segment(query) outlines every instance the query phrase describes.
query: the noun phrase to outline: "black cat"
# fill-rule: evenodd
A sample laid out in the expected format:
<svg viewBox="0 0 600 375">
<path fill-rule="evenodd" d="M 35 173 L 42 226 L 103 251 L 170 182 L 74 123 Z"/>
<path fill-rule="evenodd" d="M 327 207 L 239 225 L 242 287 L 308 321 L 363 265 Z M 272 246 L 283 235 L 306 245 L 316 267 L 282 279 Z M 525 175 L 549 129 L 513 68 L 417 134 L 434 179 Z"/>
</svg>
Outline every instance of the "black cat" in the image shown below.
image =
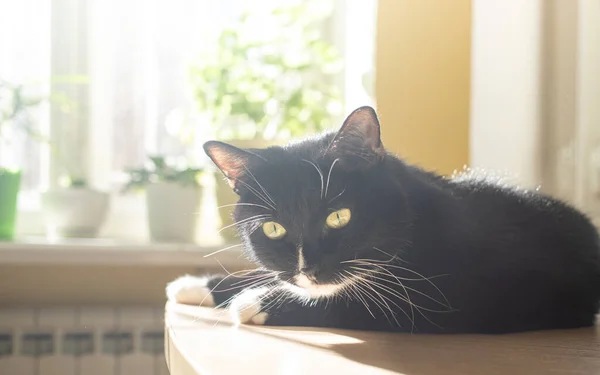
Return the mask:
<svg viewBox="0 0 600 375">
<path fill-rule="evenodd" d="M 385 150 L 380 140 L 380 127 L 375 111 L 369 107 L 362 107 L 350 114 L 338 132 L 311 138 L 282 147 L 242 150 L 221 142 L 211 141 L 204 145 L 205 150 L 240 197 L 234 216 L 246 253 L 262 268 L 250 274 L 207 278 L 183 277 L 168 285 L 167 293 L 171 299 L 185 303 L 228 306 L 240 323 L 328 327 L 430 333 L 500 333 L 545 329 L 571 328 L 593 325 L 600 301 L 600 250 L 597 230 L 583 214 L 559 201 L 535 192 L 502 186 L 484 179 L 463 177 L 448 179 L 406 164 Z"/>
</svg>

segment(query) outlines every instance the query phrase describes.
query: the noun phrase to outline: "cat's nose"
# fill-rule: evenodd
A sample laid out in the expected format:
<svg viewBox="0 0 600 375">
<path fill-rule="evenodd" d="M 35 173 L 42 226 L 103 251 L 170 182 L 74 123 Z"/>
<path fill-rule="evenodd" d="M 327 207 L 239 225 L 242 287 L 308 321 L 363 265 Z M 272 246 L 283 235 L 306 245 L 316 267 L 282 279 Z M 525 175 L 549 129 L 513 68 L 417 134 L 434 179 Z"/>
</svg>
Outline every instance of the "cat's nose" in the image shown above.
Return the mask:
<svg viewBox="0 0 600 375">
<path fill-rule="evenodd" d="M 300 273 L 306 276 L 310 279 L 316 279 L 317 271 L 318 271 L 317 267 L 313 266 L 309 267 L 305 267 L 300 270 Z"/>
</svg>

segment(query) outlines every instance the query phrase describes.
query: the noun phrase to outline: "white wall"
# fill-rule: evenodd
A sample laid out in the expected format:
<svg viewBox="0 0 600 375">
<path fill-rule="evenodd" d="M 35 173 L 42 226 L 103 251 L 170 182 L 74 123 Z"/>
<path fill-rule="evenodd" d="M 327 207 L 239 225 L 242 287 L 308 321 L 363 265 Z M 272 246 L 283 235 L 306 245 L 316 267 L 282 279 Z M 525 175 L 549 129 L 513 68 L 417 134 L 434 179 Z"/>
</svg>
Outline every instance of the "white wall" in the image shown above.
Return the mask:
<svg viewBox="0 0 600 375">
<path fill-rule="evenodd" d="M 542 8 L 542 0 L 504 0 L 500 1 L 474 0 L 472 11 L 472 58 L 470 150 L 471 166 L 503 171 L 515 174 L 521 184 L 528 186 L 537 186 L 541 181 L 541 94 Z"/>
</svg>

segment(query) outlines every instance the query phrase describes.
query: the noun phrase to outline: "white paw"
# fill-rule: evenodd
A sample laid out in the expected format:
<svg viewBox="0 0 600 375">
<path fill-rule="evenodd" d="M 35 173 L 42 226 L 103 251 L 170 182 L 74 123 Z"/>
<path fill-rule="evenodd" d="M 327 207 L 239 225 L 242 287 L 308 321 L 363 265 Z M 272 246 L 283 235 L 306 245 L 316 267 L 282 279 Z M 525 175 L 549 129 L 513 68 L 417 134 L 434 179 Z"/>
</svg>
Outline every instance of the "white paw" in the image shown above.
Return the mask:
<svg viewBox="0 0 600 375">
<path fill-rule="evenodd" d="M 264 325 L 268 317 L 268 313 L 261 311 L 261 298 L 268 292 L 268 288 L 256 288 L 254 289 L 249 289 L 242 292 L 232 300 L 229 310 L 234 323 L 239 324 L 247 324 Z"/>
<path fill-rule="evenodd" d="M 168 284 L 166 288 L 166 293 L 169 300 L 182 304 L 205 306 L 216 306 L 210 290 L 207 285 L 208 281 L 208 278 L 185 275 Z"/>
</svg>

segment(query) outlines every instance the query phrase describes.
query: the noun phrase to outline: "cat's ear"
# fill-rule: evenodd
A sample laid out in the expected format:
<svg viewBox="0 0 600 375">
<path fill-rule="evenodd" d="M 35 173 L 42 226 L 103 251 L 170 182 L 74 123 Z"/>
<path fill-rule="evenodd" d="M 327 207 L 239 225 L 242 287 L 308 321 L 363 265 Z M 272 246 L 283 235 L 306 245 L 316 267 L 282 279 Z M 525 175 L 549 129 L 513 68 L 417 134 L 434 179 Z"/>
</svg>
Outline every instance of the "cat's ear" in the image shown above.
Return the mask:
<svg viewBox="0 0 600 375">
<path fill-rule="evenodd" d="M 237 193 L 240 187 L 239 184 L 247 174 L 250 166 L 263 159 L 259 156 L 249 151 L 238 148 L 229 144 L 217 141 L 208 141 L 203 146 L 205 152 L 224 175 L 232 188 Z"/>
<path fill-rule="evenodd" d="M 349 167 L 354 166 L 361 168 L 376 164 L 383 159 L 386 153 L 380 138 L 380 124 L 376 113 L 374 109 L 368 106 L 364 106 L 355 110 L 347 117 L 342 126 L 334 138 L 328 149 L 328 153 L 332 153 L 337 158 Z"/>
</svg>

